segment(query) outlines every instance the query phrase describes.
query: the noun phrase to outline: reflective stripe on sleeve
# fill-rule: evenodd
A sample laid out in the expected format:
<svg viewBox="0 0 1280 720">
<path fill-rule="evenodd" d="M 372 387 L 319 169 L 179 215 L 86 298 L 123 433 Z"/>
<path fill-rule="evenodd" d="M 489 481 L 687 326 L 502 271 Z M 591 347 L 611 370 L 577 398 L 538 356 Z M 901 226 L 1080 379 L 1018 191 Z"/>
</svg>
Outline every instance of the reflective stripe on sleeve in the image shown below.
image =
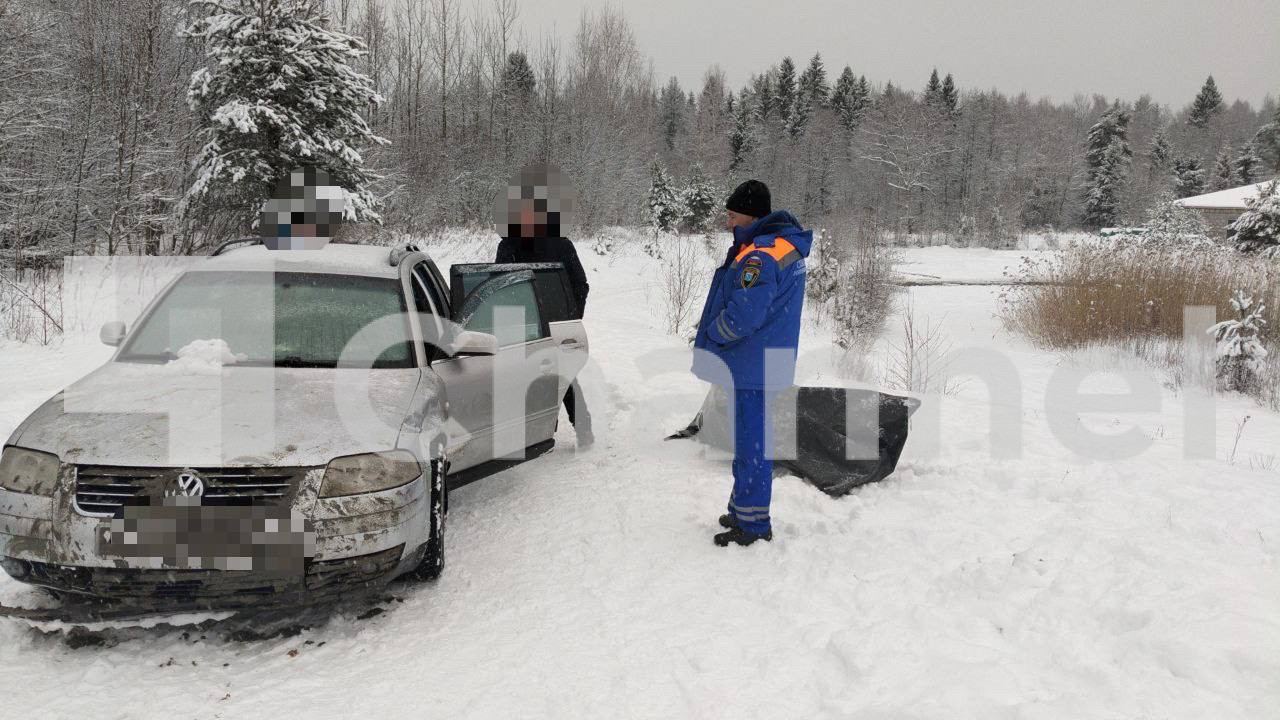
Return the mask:
<svg viewBox="0 0 1280 720">
<path fill-rule="evenodd" d="M 725 321 L 723 314 L 717 317 L 716 326 L 722 336 L 729 340 L 737 340 L 740 336 L 733 332 Z"/>
</svg>

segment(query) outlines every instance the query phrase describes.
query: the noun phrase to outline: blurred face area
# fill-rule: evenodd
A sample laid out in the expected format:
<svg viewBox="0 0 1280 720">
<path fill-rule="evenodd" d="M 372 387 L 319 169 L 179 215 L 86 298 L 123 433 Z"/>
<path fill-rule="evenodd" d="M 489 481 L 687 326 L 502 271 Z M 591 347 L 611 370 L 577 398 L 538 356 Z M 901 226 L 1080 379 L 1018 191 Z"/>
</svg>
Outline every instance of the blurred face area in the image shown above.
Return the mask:
<svg viewBox="0 0 1280 720">
<path fill-rule="evenodd" d="M 573 191 L 568 181 L 557 166 L 545 164 L 533 164 L 523 169 L 495 199 L 494 208 L 494 228 L 502 237 L 535 238 L 559 237 L 563 234 L 562 229 L 570 224 L 575 202 Z"/>
<path fill-rule="evenodd" d="M 327 172 L 313 168 L 301 168 L 293 171 L 279 182 L 260 214 L 259 231 L 266 246 L 271 249 L 318 249 L 327 244 L 342 222 L 346 207 L 346 191 L 332 183 Z"/>
<path fill-rule="evenodd" d="M 517 210 L 521 237 L 532 237 L 545 235 L 546 226 L 548 222 L 548 215 L 545 204 L 536 200 L 522 198 L 511 202 Z"/>
<path fill-rule="evenodd" d="M 757 218 L 739 213 L 731 210 L 727 210 L 726 229 L 732 232 L 735 228 L 748 226 L 757 220 Z"/>
</svg>

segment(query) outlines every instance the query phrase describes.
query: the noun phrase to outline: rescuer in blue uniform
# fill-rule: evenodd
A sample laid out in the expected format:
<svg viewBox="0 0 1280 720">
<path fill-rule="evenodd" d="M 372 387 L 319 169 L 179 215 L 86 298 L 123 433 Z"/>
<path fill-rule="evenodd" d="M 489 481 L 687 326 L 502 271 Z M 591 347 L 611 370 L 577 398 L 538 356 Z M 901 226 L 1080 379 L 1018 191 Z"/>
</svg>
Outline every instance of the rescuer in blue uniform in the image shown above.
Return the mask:
<svg viewBox="0 0 1280 720">
<path fill-rule="evenodd" d="M 726 202 L 728 228 L 734 233 L 734 243 L 721 267 L 715 272 L 696 336 L 693 371 L 698 377 L 726 389 L 733 397 L 734 433 L 733 489 L 726 514 L 719 519 L 726 531 L 714 536 L 716 545 L 748 545 L 760 539 L 772 540 L 769 509 L 772 485 L 772 446 L 768 407 L 773 395 L 793 385 L 806 277 L 805 261 L 812 244 L 812 235 L 787 211 L 772 212 L 769 189 L 759 180 L 749 180 L 735 189 Z"/>
</svg>

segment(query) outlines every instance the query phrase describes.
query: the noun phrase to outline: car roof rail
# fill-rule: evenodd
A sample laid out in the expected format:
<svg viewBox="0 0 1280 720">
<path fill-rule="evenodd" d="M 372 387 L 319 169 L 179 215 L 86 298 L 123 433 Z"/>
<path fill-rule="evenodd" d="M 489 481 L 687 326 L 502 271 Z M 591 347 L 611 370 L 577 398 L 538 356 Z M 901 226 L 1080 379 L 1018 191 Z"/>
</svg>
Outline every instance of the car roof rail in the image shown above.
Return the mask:
<svg viewBox="0 0 1280 720">
<path fill-rule="evenodd" d="M 245 237 L 224 242 L 217 247 L 210 255 L 210 257 L 216 257 L 231 249 L 235 246 L 249 244 L 263 244 L 263 239 L 260 237 Z"/>
<path fill-rule="evenodd" d="M 402 246 L 394 248 L 389 252 L 389 264 L 393 267 L 398 267 L 405 257 L 413 253 L 422 252 L 413 242 L 409 242 Z"/>
</svg>

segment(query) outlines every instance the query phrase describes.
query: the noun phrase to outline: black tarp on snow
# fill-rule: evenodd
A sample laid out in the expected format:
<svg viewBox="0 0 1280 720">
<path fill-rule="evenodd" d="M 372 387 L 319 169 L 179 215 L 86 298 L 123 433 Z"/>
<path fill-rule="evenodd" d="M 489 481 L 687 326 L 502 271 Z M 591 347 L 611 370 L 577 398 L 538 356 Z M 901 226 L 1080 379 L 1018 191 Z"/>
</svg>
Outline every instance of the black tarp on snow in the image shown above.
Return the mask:
<svg viewBox="0 0 1280 720">
<path fill-rule="evenodd" d="M 919 407 L 919 400 L 869 390 L 822 387 L 798 387 L 779 394 L 773 404 L 775 464 L 805 479 L 829 495 L 840 496 L 859 486 L 884 479 L 894 471 L 908 436 L 910 415 Z M 715 387 L 708 395 L 699 414 L 689 426 L 667 439 L 695 438 L 708 445 L 732 452 L 732 427 L 728 394 Z"/>
</svg>

